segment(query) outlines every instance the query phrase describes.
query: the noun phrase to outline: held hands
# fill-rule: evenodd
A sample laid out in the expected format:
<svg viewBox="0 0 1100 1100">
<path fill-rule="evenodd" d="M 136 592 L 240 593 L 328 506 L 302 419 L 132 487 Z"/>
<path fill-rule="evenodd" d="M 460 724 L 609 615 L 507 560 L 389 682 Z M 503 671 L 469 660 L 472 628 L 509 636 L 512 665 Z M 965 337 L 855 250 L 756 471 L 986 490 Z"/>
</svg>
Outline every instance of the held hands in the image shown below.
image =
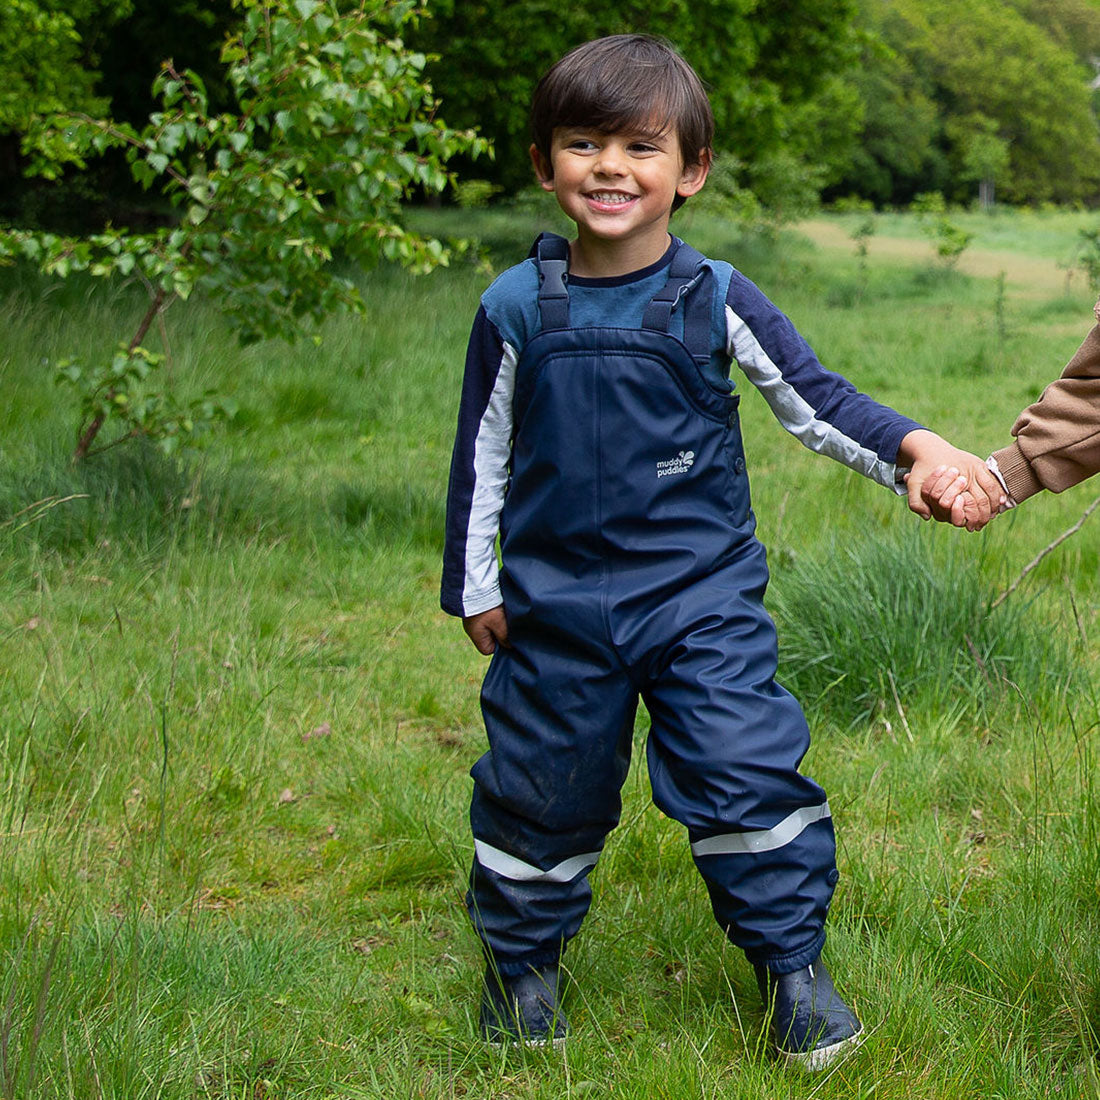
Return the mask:
<svg viewBox="0 0 1100 1100">
<path fill-rule="evenodd" d="M 933 470 L 921 487 L 921 497 L 936 519 L 951 523 L 957 527 L 967 526 L 969 530 L 978 531 L 985 524 L 977 521 L 977 505 L 966 488 L 965 478 L 953 467 L 940 466 Z M 998 505 L 994 510 L 993 516 L 1008 510 L 1009 505 L 1002 489 Z"/>
<path fill-rule="evenodd" d="M 934 433 L 921 429 L 906 434 L 899 449 L 898 463 L 912 467 L 905 478 L 910 509 L 925 519 L 932 518 L 977 532 L 1008 503 L 998 480 L 978 456 L 958 449 Z"/>
<path fill-rule="evenodd" d="M 502 604 L 486 611 L 463 618 L 463 628 L 479 652 L 486 655 L 493 654 L 498 644 L 509 648 L 507 621 Z"/>
</svg>

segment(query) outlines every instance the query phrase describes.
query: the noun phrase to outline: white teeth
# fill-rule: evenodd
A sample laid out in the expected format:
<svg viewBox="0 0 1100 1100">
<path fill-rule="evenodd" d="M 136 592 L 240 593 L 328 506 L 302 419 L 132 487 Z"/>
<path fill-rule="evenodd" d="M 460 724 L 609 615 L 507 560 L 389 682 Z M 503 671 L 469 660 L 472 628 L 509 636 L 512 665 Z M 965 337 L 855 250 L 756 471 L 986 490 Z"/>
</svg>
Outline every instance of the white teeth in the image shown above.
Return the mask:
<svg viewBox="0 0 1100 1100">
<path fill-rule="evenodd" d="M 626 203 L 632 200 L 634 196 L 617 192 L 594 192 L 589 196 L 595 201 L 607 204 L 621 204 Z"/>
</svg>

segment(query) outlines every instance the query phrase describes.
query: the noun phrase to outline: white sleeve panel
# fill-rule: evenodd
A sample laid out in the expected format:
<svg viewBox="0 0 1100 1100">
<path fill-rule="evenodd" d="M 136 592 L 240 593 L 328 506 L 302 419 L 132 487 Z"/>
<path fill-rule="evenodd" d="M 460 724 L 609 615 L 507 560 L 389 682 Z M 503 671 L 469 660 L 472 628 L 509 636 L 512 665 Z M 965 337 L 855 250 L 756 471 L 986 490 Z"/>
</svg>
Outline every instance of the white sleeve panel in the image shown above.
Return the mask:
<svg viewBox="0 0 1100 1100">
<path fill-rule="evenodd" d="M 474 487 L 466 536 L 465 575 L 462 600 L 466 616 L 476 614 L 501 604 L 496 551 L 496 541 L 504 495 L 508 480 L 512 435 L 512 405 L 518 352 L 505 341 L 501 363 L 492 392 L 478 428 L 474 446 Z"/>
</svg>

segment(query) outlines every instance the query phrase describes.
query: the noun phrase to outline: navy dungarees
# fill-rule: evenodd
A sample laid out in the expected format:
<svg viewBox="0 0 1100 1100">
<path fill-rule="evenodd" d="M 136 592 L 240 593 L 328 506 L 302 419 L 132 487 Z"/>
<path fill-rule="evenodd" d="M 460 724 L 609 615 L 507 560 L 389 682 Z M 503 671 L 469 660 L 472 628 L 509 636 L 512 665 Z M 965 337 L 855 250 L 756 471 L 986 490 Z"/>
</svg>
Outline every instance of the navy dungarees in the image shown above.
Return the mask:
<svg viewBox="0 0 1100 1100">
<path fill-rule="evenodd" d="M 685 825 L 718 922 L 750 960 L 784 973 L 814 961 L 824 940 L 823 923 L 836 878 L 833 830 L 824 791 L 797 770 L 810 738 L 799 705 L 776 681 L 775 629 L 762 604 L 768 577 L 763 546 L 756 539 L 734 394 L 717 392 L 700 369 L 711 353 L 711 274 L 696 251 L 682 244 L 672 258 L 668 282 L 646 310 L 642 328 L 569 327 L 566 241 L 543 236 L 539 249 L 541 330 L 521 351 L 516 374 L 511 478 L 501 517 L 502 588 L 511 646 L 497 649 L 482 688 L 482 706 L 491 749 L 475 764 L 471 816 L 476 852 L 468 902 L 475 928 L 503 973 L 554 959 L 579 928 L 591 899 L 587 877 L 619 816 L 639 696 L 652 718 L 647 753 L 654 801 L 663 812 Z M 683 341 L 667 332 L 674 310 L 685 310 Z"/>
</svg>

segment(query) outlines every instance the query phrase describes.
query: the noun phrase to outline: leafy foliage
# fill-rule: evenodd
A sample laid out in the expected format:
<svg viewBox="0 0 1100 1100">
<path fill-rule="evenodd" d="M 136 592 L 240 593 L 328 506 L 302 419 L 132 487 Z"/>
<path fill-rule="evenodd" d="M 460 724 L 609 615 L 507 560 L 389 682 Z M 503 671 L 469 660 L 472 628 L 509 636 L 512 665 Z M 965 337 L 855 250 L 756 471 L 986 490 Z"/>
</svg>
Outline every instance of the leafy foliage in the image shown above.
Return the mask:
<svg viewBox="0 0 1100 1100">
<path fill-rule="evenodd" d="M 1026 20 L 1042 29 L 1047 36 L 1059 46 L 1070 51 L 1080 62 L 1091 62 L 1093 58 L 1100 56 L 1100 7 L 1092 0 L 1013 0 L 1012 5 Z"/>
<path fill-rule="evenodd" d="M 37 173 L 55 178 L 66 163 L 83 166 L 88 157 L 116 147 L 124 151 L 134 178 L 146 188 L 156 187 L 178 209 L 178 221 L 148 233 L 132 233 L 112 228 L 81 238 L 23 231 L 0 232 L 0 256 L 30 259 L 48 273 L 63 276 L 82 269 L 96 276 L 138 276 L 149 290 L 150 306 L 125 352 L 134 362 L 80 375 L 90 384 L 77 456 L 85 454 L 106 416 L 135 409 L 128 384 L 157 362 L 139 349 L 152 322 L 172 300 L 201 289 L 217 301 L 245 343 L 273 336 L 294 341 L 306 325 L 340 309 L 361 310 L 360 292 L 336 262 L 363 269 L 386 259 L 423 272 L 448 261 L 443 243 L 411 232 L 402 223 L 401 204 L 411 191 L 439 192 L 449 183 L 445 163 L 458 152 L 481 153 L 486 143 L 469 132 L 454 131 L 436 117 L 432 90 L 423 77 L 424 55 L 408 50 L 396 34 L 416 11 L 408 0 L 361 0 L 353 9 L 317 0 L 242 0 L 243 26 L 221 51 L 237 110 L 213 113 L 201 78 L 166 61 L 154 87 L 161 106 L 142 128 L 71 111 L 40 119 L 26 136 Z M 183 415 L 152 431 L 167 403 L 146 401 L 128 429 L 172 441 L 194 416 Z"/>
<path fill-rule="evenodd" d="M 452 124 L 477 128 L 494 142 L 499 158 L 492 164 L 455 160 L 460 172 L 512 193 L 529 183 L 527 107 L 537 76 L 565 51 L 587 38 L 623 31 L 648 31 L 668 37 L 698 69 L 710 89 L 718 122 L 718 142 L 740 210 L 767 208 L 770 219 L 798 216 L 823 191 L 828 200 L 854 193 L 882 204 L 903 205 L 921 191 L 940 190 L 952 203 L 996 196 L 1006 202 L 1093 202 L 1100 186 L 1099 93 L 1088 89 L 1100 51 L 1100 7 L 1095 0 L 994 0 L 978 5 L 958 0 L 796 0 L 764 5 L 757 0 L 627 0 L 611 8 L 521 0 L 505 5 L 478 0 L 434 0 L 401 30 L 414 49 L 427 55 L 426 70 Z M 200 75 L 213 115 L 235 109 L 235 95 L 217 58 L 240 13 L 233 0 L 9 0 L 0 7 L 0 215 L 58 230 L 129 220 L 142 203 L 120 154 L 105 157 L 46 196 L 38 181 L 21 180 L 17 141 L 33 112 L 68 110 L 110 116 L 140 128 L 154 106 L 146 92 L 162 58 Z"/>
<path fill-rule="evenodd" d="M 861 23 L 867 32 L 862 63 L 851 75 L 863 98 L 863 136 L 836 193 L 857 190 L 879 201 L 905 202 L 919 191 L 940 190 L 955 202 L 972 197 L 974 180 L 990 191 L 994 180 L 1005 199 L 1020 202 L 1088 200 L 1094 197 L 1100 180 L 1100 133 L 1088 86 L 1095 69 L 1086 62 L 1100 50 L 1100 9 L 1084 0 L 1060 0 L 1056 3 L 1002 0 L 976 5 L 956 0 L 865 0 Z"/>
<path fill-rule="evenodd" d="M 539 0 L 499 4 L 476 0 L 438 0 L 412 38 L 417 45 L 436 56 L 429 71 L 453 122 L 477 126 L 493 141 L 498 156 L 490 177 L 513 191 L 529 181 L 527 108 L 540 75 L 565 52 L 588 39 L 612 33 L 647 32 L 669 38 L 700 73 L 710 93 L 718 127 L 718 150 L 736 157 L 739 184 L 765 187 L 782 178 L 790 158 L 805 168 L 812 137 L 800 128 L 795 109 L 813 97 L 833 73 L 845 70 L 854 58 L 855 0 L 795 0 L 766 6 L 750 0 L 630 0 L 609 7 L 571 5 L 566 19 L 558 7 Z"/>
<path fill-rule="evenodd" d="M 236 402 L 210 391 L 191 401 L 181 402 L 170 393 L 159 391 L 149 384 L 150 376 L 165 363 L 165 355 L 152 352 L 140 345 L 130 348 L 122 343 L 110 362 L 87 366 L 76 360 L 63 360 L 58 366 L 58 382 L 72 386 L 79 394 L 83 424 L 103 423 L 109 418 L 125 427 L 118 441 L 136 436 L 143 436 L 155 442 L 164 453 L 171 454 L 185 441 L 190 440 L 217 421 L 232 418 L 236 412 Z"/>
<path fill-rule="evenodd" d="M 40 0 L 6 0 L 0 9 L 0 131 L 25 129 L 34 114 L 70 106 L 94 111 L 103 109 L 104 101 L 95 95 L 96 72 L 83 64 L 83 48 L 76 21 L 85 17 L 108 25 L 129 9 L 128 0 L 90 0 L 62 5 L 44 3 Z"/>
</svg>

